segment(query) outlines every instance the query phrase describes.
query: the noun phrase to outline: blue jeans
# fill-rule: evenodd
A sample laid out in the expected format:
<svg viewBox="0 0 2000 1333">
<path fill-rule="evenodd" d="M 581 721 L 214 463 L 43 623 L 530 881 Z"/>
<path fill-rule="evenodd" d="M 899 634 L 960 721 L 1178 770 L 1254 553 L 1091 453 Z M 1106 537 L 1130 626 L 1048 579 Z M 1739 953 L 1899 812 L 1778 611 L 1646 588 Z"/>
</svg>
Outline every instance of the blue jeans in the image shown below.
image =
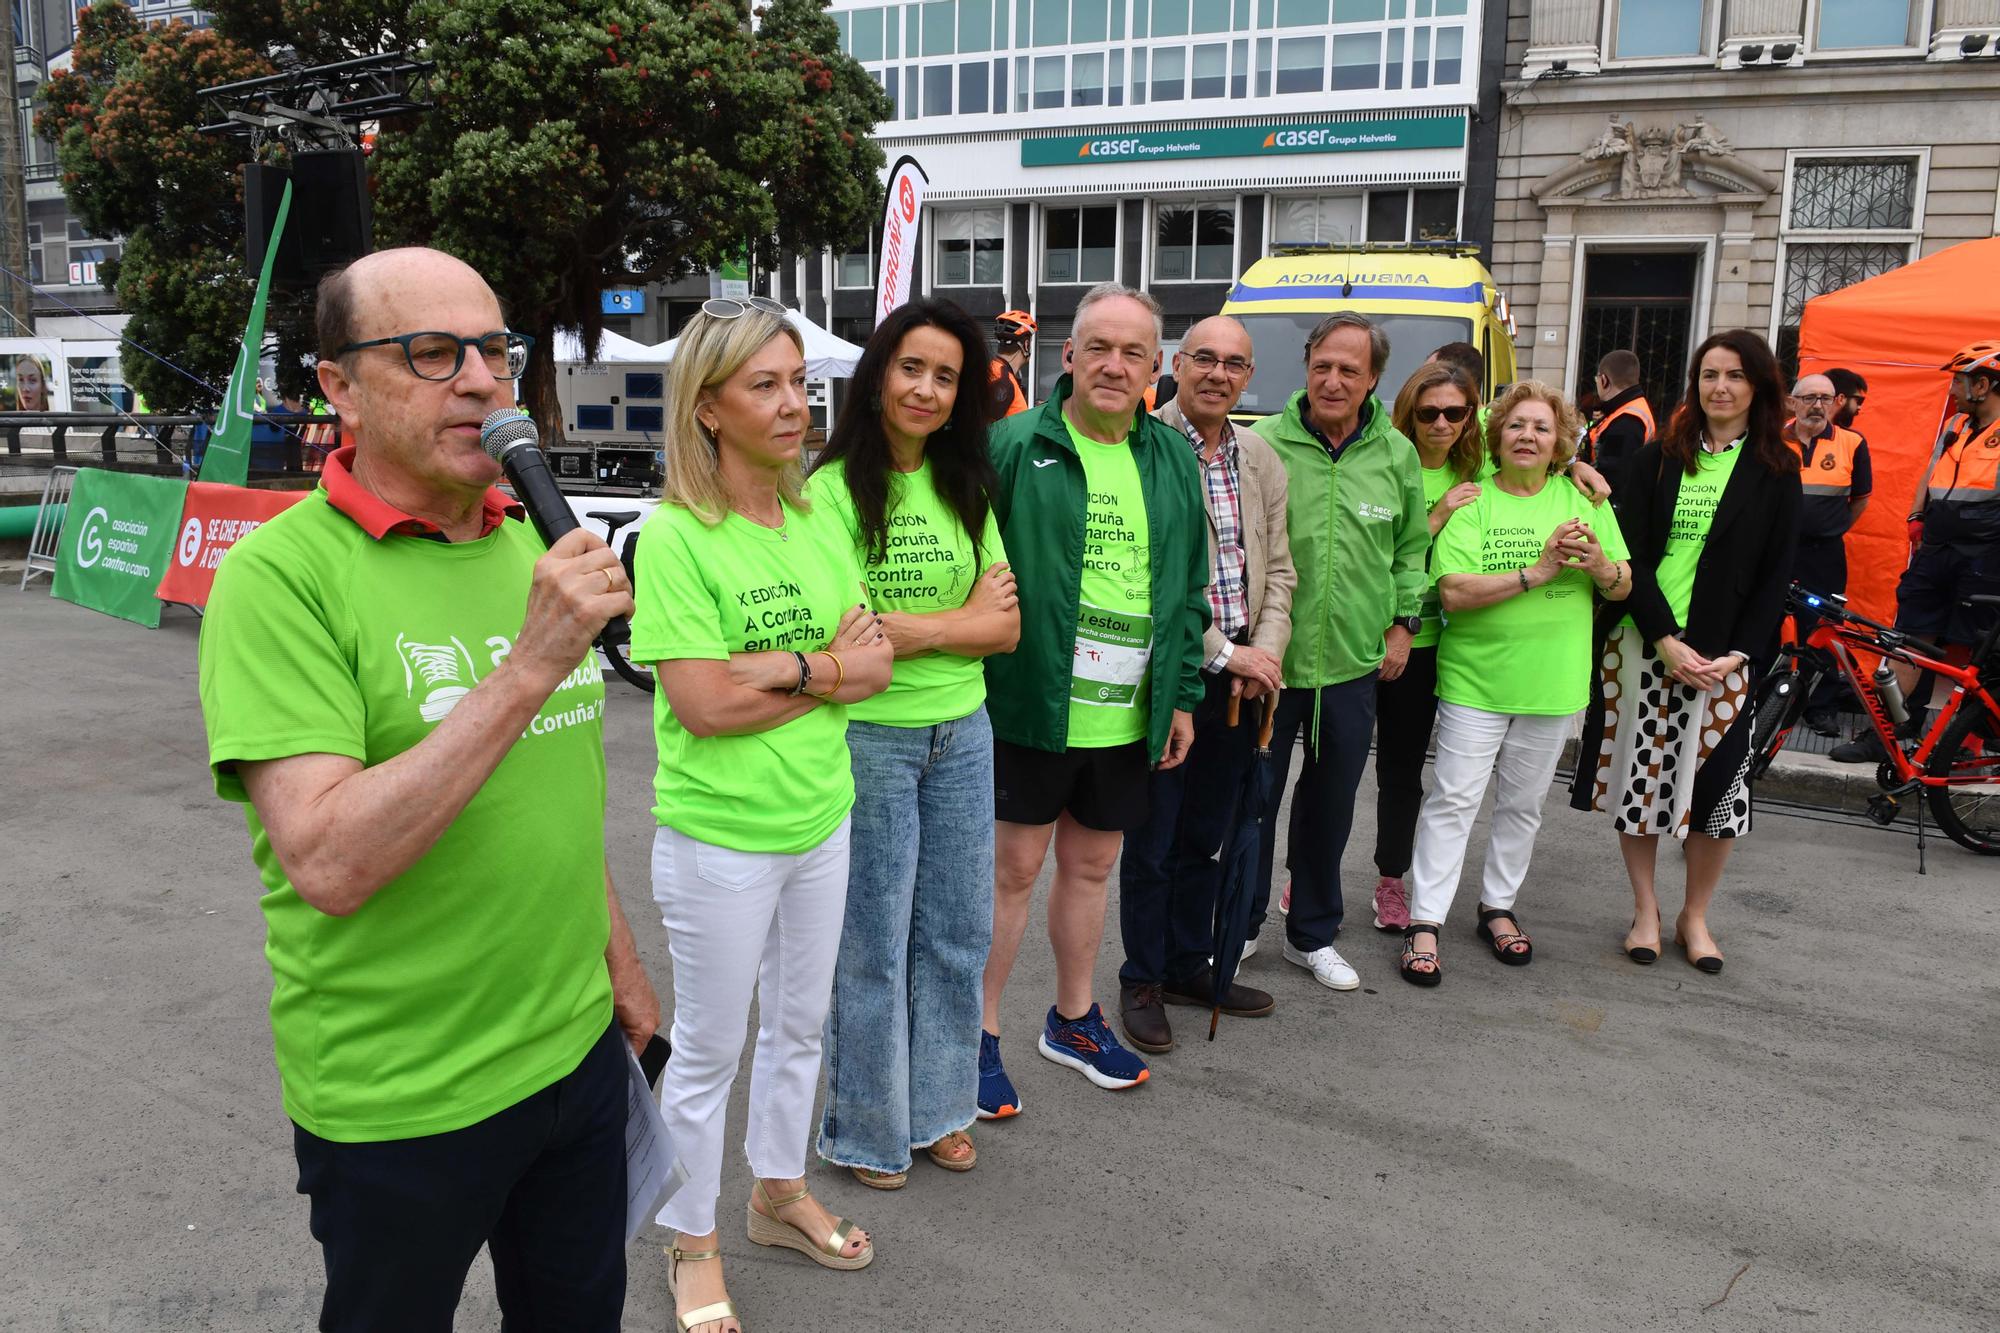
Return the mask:
<svg viewBox="0 0 2000 1333">
<path fill-rule="evenodd" d="M 976 1114 L 982 976 L 992 932 L 994 798 L 991 730 L 984 707 L 964 718 L 924 728 L 850 722 L 848 738 L 856 787 L 848 894 L 825 1047 L 828 1089 L 818 1151 L 829 1162 L 887 1172 L 907 1170 L 913 1150 L 970 1125 Z"/>
</svg>

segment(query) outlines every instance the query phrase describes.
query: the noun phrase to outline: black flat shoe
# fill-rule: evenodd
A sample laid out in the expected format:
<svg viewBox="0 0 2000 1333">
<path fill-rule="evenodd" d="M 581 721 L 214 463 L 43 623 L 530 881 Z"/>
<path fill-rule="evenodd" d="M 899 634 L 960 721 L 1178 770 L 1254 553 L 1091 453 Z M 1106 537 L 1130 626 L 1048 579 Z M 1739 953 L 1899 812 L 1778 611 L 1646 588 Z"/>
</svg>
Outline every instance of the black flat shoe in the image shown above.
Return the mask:
<svg viewBox="0 0 2000 1333">
<path fill-rule="evenodd" d="M 1512 966 L 1525 966 L 1532 961 L 1533 947 L 1529 937 L 1520 928 L 1520 922 L 1512 909 L 1492 909 L 1481 906 L 1478 910 L 1478 921 L 1474 933 L 1487 943 L 1500 962 Z M 1507 919 L 1514 927 L 1513 931 L 1496 931 L 1490 923 L 1499 919 Z M 1518 950 L 1514 948 L 1517 943 L 1527 946 Z"/>
</svg>

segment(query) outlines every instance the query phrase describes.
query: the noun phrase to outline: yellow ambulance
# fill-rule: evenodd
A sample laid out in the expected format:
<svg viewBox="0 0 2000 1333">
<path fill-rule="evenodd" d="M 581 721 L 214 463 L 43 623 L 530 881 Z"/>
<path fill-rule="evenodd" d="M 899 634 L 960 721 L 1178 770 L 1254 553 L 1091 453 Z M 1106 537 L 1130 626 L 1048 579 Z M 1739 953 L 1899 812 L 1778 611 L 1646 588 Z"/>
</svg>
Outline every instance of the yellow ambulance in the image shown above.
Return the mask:
<svg viewBox="0 0 2000 1333">
<path fill-rule="evenodd" d="M 1512 322 L 1505 299 L 1473 247 L 1453 245 L 1362 245 L 1334 247 L 1287 247 L 1254 264 L 1237 283 L 1221 311 L 1240 320 L 1252 336 L 1257 371 L 1237 410 L 1238 417 L 1252 419 L 1282 411 L 1286 402 L 1304 387 L 1303 351 L 1307 334 L 1325 315 L 1345 309 L 1365 315 L 1388 332 L 1392 352 L 1376 392 L 1390 406 L 1401 386 L 1437 346 L 1465 341 L 1480 349 L 1485 359 L 1484 397 L 1487 402 L 1516 377 Z"/>
</svg>

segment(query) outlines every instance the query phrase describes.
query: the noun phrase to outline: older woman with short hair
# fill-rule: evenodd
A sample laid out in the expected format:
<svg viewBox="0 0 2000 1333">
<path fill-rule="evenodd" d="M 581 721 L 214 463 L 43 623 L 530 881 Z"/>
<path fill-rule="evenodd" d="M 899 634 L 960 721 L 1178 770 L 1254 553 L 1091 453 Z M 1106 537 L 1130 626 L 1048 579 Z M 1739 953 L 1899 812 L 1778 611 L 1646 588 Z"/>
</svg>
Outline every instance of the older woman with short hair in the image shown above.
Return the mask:
<svg viewBox="0 0 2000 1333">
<path fill-rule="evenodd" d="M 751 1241 L 797 1250 L 827 1268 L 860 1269 L 875 1255 L 867 1235 L 832 1217 L 805 1189 L 803 1169 L 849 878 L 849 811 L 854 801 L 845 707 L 880 693 L 890 682 L 893 648 L 878 618 L 861 603 L 863 570 L 839 516 L 805 501 L 797 462 L 807 422 L 802 342 L 775 301 L 711 299 L 683 331 L 672 367 L 664 502 L 640 535 L 630 656 L 658 674 L 654 892 L 669 934 L 675 990 L 671 1056 L 661 1082 L 661 1109 L 689 1177 L 657 1216 L 679 1234 L 667 1257 L 682 1333 L 741 1333 L 723 1284 L 715 1230 L 725 1116 L 754 993 L 760 1011 L 745 1146 L 755 1178 L 747 1221 Z"/>
<path fill-rule="evenodd" d="M 1438 650 L 1438 741 L 1434 782 L 1421 814 L 1411 873 L 1413 894 L 1400 969 L 1406 981 L 1428 987 L 1441 981 L 1438 936 L 1458 887 L 1469 833 L 1495 769 L 1499 776 L 1476 929 L 1502 963 L 1519 966 L 1532 961 L 1532 945 L 1514 909 L 1541 822 L 1541 808 L 1573 720 L 1589 701 L 1594 596 L 1621 601 L 1631 589 L 1630 568 L 1616 516 L 1554 477 L 1569 462 L 1582 428 L 1579 416 L 1557 389 L 1528 380 L 1511 387 L 1489 412 L 1485 436 L 1495 471 L 1441 529 L 1431 557 L 1445 622 Z"/>
</svg>

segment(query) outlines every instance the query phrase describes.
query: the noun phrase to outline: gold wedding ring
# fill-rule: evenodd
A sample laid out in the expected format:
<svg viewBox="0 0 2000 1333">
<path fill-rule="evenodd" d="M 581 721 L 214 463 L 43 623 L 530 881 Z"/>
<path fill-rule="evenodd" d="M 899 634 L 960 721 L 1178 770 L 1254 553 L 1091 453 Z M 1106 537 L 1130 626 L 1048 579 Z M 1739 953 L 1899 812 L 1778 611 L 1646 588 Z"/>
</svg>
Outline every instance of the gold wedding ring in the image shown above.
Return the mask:
<svg viewBox="0 0 2000 1333">
<path fill-rule="evenodd" d="M 617 590 L 615 577 L 609 567 L 603 567 L 601 571 L 605 576 L 607 581 L 607 593 L 615 593 Z"/>
</svg>

